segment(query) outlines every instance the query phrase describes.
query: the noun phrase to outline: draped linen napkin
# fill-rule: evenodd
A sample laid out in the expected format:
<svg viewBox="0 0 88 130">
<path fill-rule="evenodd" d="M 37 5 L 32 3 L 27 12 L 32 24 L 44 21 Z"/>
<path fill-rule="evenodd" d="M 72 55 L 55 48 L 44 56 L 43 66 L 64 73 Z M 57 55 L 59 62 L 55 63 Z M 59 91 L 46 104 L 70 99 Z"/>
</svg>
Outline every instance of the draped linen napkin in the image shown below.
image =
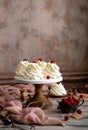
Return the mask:
<svg viewBox="0 0 88 130">
<path fill-rule="evenodd" d="M 34 107 L 22 108 L 22 104 L 20 100 L 17 99 L 20 99 L 20 91 L 21 89 L 24 90 L 25 95 L 29 94 L 33 95 L 35 91 L 34 91 L 35 89 L 33 85 L 31 84 L 26 85 L 22 84 L 18 84 L 20 85 L 10 86 L 12 85 L 6 85 L 0 86 L 0 107 L 1 105 L 3 109 L 0 111 L 0 115 L 4 116 L 4 117 L 9 119 L 9 118 L 13 120 L 14 121 L 24 124 L 31 125 L 29 124 L 45 125 L 53 125 L 64 126 L 64 123 L 57 118 L 47 116 L 42 109 L 38 107 Z"/>
</svg>

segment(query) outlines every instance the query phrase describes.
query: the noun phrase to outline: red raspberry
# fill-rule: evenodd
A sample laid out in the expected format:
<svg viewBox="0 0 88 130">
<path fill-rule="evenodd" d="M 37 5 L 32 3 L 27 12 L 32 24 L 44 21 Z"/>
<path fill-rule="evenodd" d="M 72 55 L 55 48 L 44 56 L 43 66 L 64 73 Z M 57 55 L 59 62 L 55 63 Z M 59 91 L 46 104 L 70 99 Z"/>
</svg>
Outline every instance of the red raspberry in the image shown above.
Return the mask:
<svg viewBox="0 0 88 130">
<path fill-rule="evenodd" d="M 80 95 L 79 98 L 83 98 L 84 96 L 85 95 Z"/>
<path fill-rule="evenodd" d="M 57 84 L 60 84 L 60 82 L 57 82 Z"/>
<path fill-rule="evenodd" d="M 78 99 L 77 99 L 73 97 L 72 96 L 73 101 L 73 104 L 79 104 Z"/>
<path fill-rule="evenodd" d="M 48 95 L 44 96 L 47 98 L 45 99 L 49 99 L 49 96 Z"/>
<path fill-rule="evenodd" d="M 43 59 L 41 58 L 37 59 L 40 61 L 43 61 Z"/>
<path fill-rule="evenodd" d="M 51 60 L 51 63 L 55 63 L 55 61 L 53 60 Z"/>
<path fill-rule="evenodd" d="M 76 98 L 74 97 L 71 98 L 75 101 L 76 101 Z"/>
<path fill-rule="evenodd" d="M 48 76 L 46 76 L 47 79 L 51 79 L 50 78 L 49 74 Z"/>
<path fill-rule="evenodd" d="M 71 102 L 73 100 L 70 96 L 69 98 L 68 96 L 67 101 Z"/>
<path fill-rule="evenodd" d="M 66 99 L 68 100 L 72 99 L 70 96 Z"/>
<path fill-rule="evenodd" d="M 72 98 L 70 101 L 71 104 L 75 104 L 75 103 Z"/>
<path fill-rule="evenodd" d="M 68 121 L 69 120 L 69 116 L 66 115 L 64 118 L 65 121 Z"/>
<path fill-rule="evenodd" d="M 33 63 L 36 63 L 36 61 L 33 61 Z"/>
<path fill-rule="evenodd" d="M 63 98 L 62 101 L 64 104 L 71 105 L 71 103 L 66 99 L 68 98 Z"/>
<path fill-rule="evenodd" d="M 78 109 L 77 112 L 78 114 L 82 114 L 82 110 L 80 109 Z"/>
<path fill-rule="evenodd" d="M 23 60 L 24 61 L 28 61 L 25 57 Z"/>
<path fill-rule="evenodd" d="M 73 95 L 76 96 L 77 96 L 77 92 L 73 92 Z"/>
<path fill-rule="evenodd" d="M 71 105 L 71 102 L 67 101 L 66 102 L 67 105 Z"/>
<path fill-rule="evenodd" d="M 67 98 L 63 98 L 62 101 L 63 103 L 67 102 Z"/>
<path fill-rule="evenodd" d="M 80 100 L 78 99 L 76 99 L 76 103 L 79 104 L 80 102 Z"/>
</svg>

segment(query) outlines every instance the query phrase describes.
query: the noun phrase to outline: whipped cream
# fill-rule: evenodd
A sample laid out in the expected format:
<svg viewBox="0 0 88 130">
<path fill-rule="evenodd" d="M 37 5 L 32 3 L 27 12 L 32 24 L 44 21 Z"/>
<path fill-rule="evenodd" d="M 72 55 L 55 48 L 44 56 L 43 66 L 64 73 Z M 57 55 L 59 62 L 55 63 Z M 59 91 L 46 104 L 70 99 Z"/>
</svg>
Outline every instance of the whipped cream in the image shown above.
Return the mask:
<svg viewBox="0 0 88 130">
<path fill-rule="evenodd" d="M 43 69 L 43 73 L 46 77 L 48 75 L 52 78 L 57 78 L 61 77 L 61 74 L 59 70 L 59 66 L 57 65 L 55 64 L 57 63 L 52 63 L 48 62 L 44 70 Z"/>
<path fill-rule="evenodd" d="M 59 67 L 56 63 L 52 61 L 53 62 L 48 62 L 48 63 L 42 60 L 39 60 L 36 62 L 31 63 L 30 61 L 30 63 L 26 60 L 25 62 L 24 60 L 22 61 L 17 65 L 15 73 L 17 77 L 18 76 L 26 79 L 32 80 L 49 79 L 47 80 L 51 79 L 60 78 L 62 77 L 60 71 L 59 72 Z"/>
<path fill-rule="evenodd" d="M 26 69 L 29 64 L 29 62 L 27 61 L 20 61 L 20 62 L 17 66 L 15 72 L 16 75 L 20 77 L 24 77 L 24 73 Z"/>
<path fill-rule="evenodd" d="M 37 63 L 41 68 L 42 70 L 45 69 L 45 68 L 47 64 L 47 62 L 38 60 Z"/>
<path fill-rule="evenodd" d="M 38 64 L 34 63 L 30 63 L 27 67 L 24 74 L 24 78 L 32 80 L 36 80 L 43 79 L 44 74 L 43 76 L 41 68 Z"/>
<path fill-rule="evenodd" d="M 51 84 L 51 89 L 49 95 L 52 96 L 63 96 L 67 94 L 67 92 L 64 87 L 62 83 L 60 82 L 58 85 L 57 83 Z"/>
</svg>

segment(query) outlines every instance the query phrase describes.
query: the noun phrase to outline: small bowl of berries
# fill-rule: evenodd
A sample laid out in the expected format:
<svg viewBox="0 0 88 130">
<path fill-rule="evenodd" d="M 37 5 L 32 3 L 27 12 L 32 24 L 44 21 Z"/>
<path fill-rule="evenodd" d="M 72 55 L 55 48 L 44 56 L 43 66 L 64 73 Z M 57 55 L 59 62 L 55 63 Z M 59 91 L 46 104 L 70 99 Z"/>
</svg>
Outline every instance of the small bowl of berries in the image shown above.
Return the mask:
<svg viewBox="0 0 88 130">
<path fill-rule="evenodd" d="M 60 101 L 61 102 L 57 101 L 59 106 L 59 110 L 60 109 L 62 113 L 73 113 L 77 111 L 78 107 L 82 105 L 84 102 L 84 100 L 82 96 L 80 94 L 79 98 L 77 97 L 71 96 L 73 97 L 69 96 L 64 98 Z"/>
</svg>

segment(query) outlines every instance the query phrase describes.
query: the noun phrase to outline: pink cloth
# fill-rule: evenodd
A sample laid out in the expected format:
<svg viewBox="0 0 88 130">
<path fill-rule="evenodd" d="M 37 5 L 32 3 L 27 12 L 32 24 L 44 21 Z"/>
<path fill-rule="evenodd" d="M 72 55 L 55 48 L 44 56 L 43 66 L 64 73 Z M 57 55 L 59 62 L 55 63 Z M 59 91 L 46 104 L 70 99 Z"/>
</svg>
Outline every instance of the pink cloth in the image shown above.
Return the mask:
<svg viewBox="0 0 88 130">
<path fill-rule="evenodd" d="M 64 126 L 63 121 L 62 123 L 59 119 L 47 116 L 42 109 L 38 108 L 39 107 L 34 107 L 24 108 L 23 110 L 22 105 L 22 104 L 19 99 L 21 86 L 24 86 L 21 88 L 25 90 L 25 96 L 27 92 L 27 94 L 34 91 L 33 85 L 31 85 L 31 87 L 29 87 L 29 85 L 28 84 L 26 88 L 25 85 L 21 84 L 19 85 L 15 85 L 14 87 L 9 85 L 1 86 L 0 87 L 0 105 L 3 106 L 3 110 L 1 112 L 0 110 L 0 115 L 1 115 L 7 118 L 11 118 L 10 117 L 15 121 L 25 124 L 29 125 L 30 124 L 46 125 L 57 125 Z M 28 89 L 30 88 L 30 90 Z"/>
</svg>

